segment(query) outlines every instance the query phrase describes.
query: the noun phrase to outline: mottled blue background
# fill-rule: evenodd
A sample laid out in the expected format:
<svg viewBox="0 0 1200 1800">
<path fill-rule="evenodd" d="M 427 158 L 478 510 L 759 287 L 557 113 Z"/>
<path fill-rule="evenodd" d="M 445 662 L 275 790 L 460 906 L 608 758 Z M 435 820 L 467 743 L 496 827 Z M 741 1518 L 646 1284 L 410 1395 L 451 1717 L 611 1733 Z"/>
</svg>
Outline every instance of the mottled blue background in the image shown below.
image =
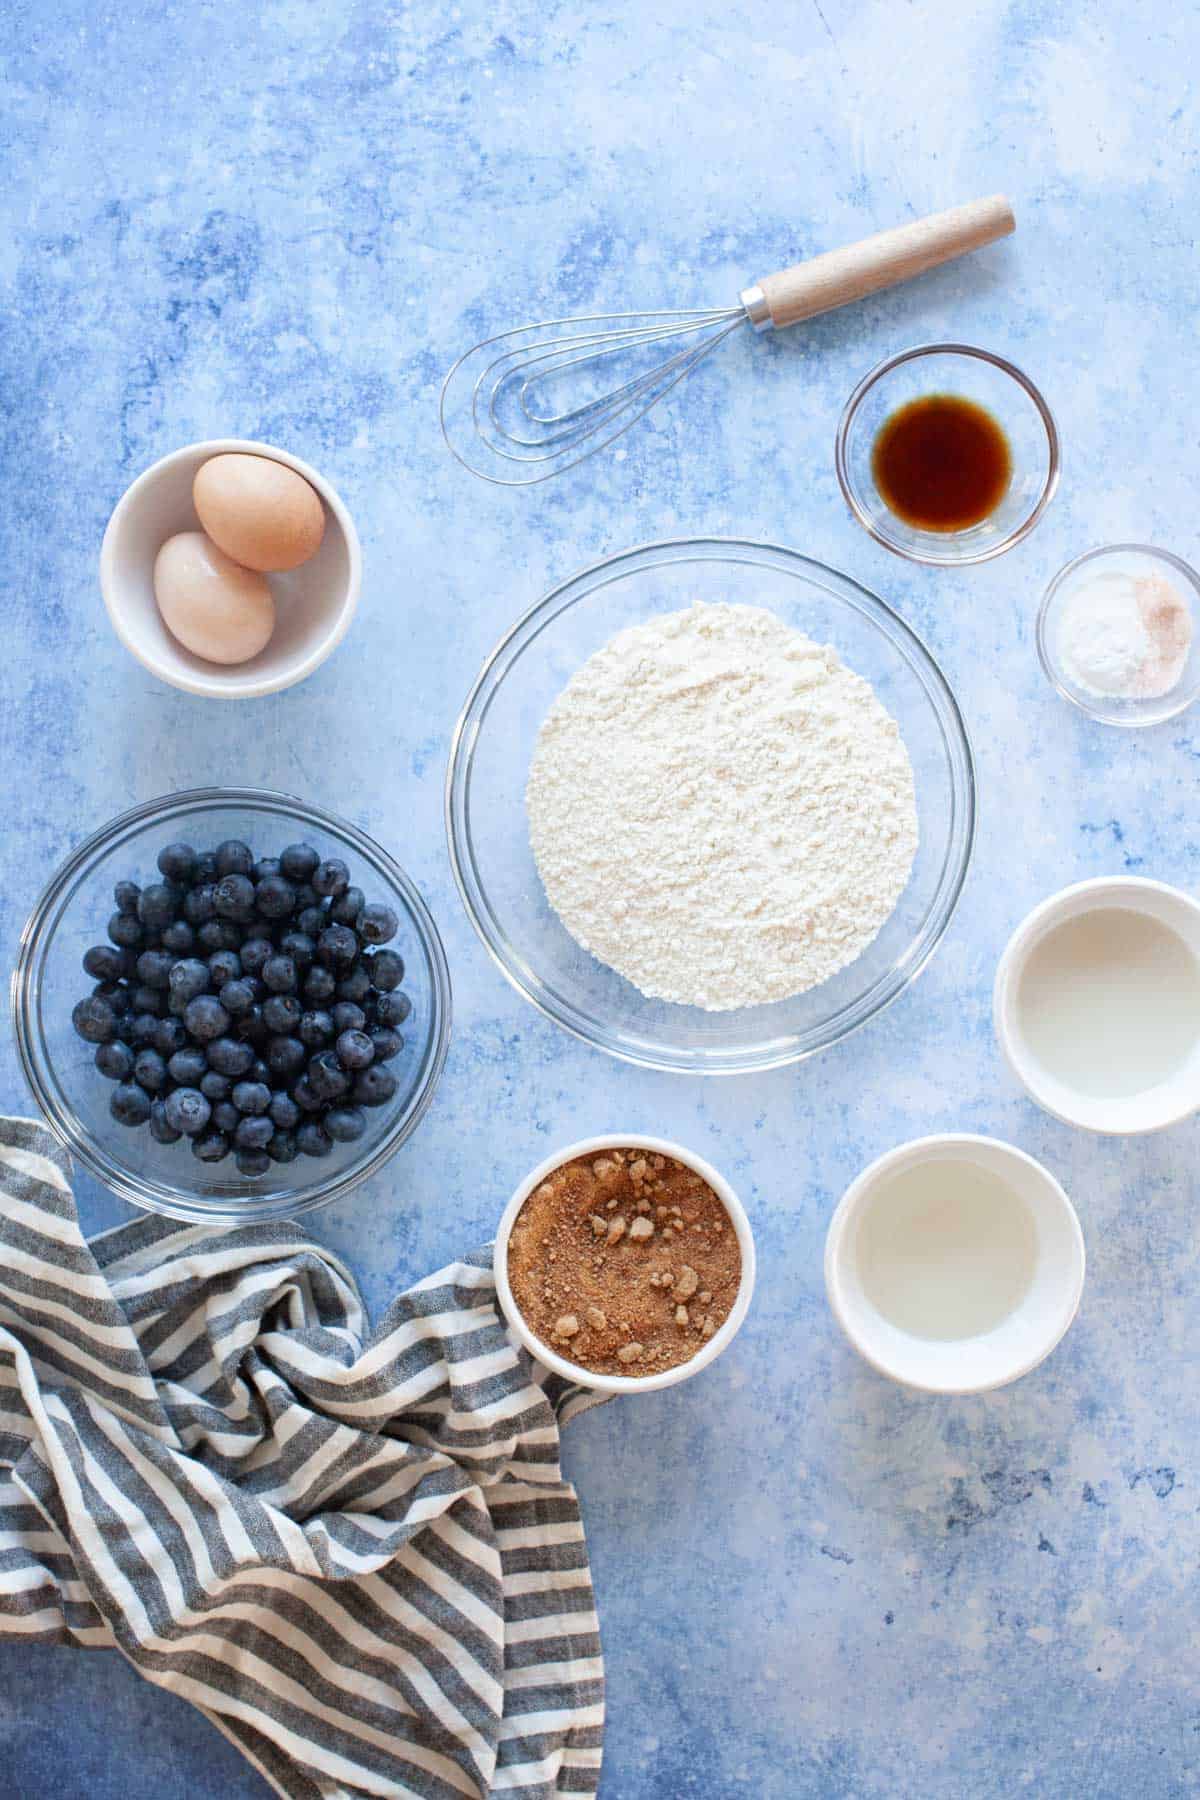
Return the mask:
<svg viewBox="0 0 1200 1800">
<path fill-rule="evenodd" d="M 6 963 L 33 895 L 70 845 L 131 801 L 206 780 L 282 786 L 354 818 L 391 848 L 423 887 L 445 936 L 456 985 L 455 1043 L 432 1114 L 386 1173 L 312 1226 L 356 1267 L 372 1305 L 489 1231 L 515 1179 L 557 1142 L 622 1126 L 659 1130 L 702 1149 L 742 1187 L 764 1252 L 756 1307 L 733 1353 L 693 1385 L 590 1415 L 572 1430 L 567 1460 L 584 1498 L 608 1657 L 610 1720 L 603 1794 L 614 1800 L 750 1797 L 1176 1796 L 1195 1792 L 1200 1768 L 1200 1635 L 1194 1602 L 1200 1496 L 1195 1125 L 1129 1144 L 1088 1139 L 1038 1114 L 1004 1075 L 988 1023 L 991 972 L 1010 927 L 1032 902 L 1071 878 L 1130 869 L 1192 885 L 1197 869 L 1198 719 L 1135 735 L 1090 726 L 1050 693 L 1036 666 L 1032 627 L 1040 589 L 1060 563 L 1095 542 L 1132 536 L 1196 557 L 1197 24 L 1194 9 L 1024 0 L 820 0 L 774 13 L 747 0 L 677 0 L 608 8 L 543 0 L 88 4 L 9 5 L 0 258 L 4 284 L 0 765 L 6 784 L 0 934 Z M 849 569 L 923 631 L 959 693 L 977 748 L 983 809 L 976 864 L 952 932 L 919 986 L 871 1028 L 816 1062 L 765 1078 L 701 1084 L 610 1063 L 541 1021 L 504 985 L 475 940 L 452 889 L 440 815 L 449 730 L 484 653 L 517 613 L 572 568 L 631 543 L 694 530 L 767 536 Z M 862 1163 L 905 1137 L 947 1126 L 993 1131 L 1042 1156 L 1076 1198 L 1089 1248 L 1089 1281 L 1078 1325 L 1047 1365 L 1011 1391 L 963 1402 L 914 1398 L 876 1378 L 834 1333 L 820 1283 L 822 1234 L 836 1197 Z M 273 439 L 326 470 L 356 514 L 367 562 L 362 609 L 346 645 L 303 689 L 237 707 L 197 701 L 154 683 L 115 643 L 99 600 L 96 553 L 110 508 L 137 472 L 175 445 L 219 434 Z M 714 303 L 794 257 L 1001 186 L 1015 199 L 1018 236 L 977 258 L 775 341 L 739 337 L 612 459 L 525 494 L 486 489 L 449 461 L 436 432 L 437 383 L 459 348 L 510 321 L 596 306 Z M 922 338 L 960 335 L 1015 356 L 1045 388 L 1065 439 L 1061 494 L 1035 537 L 1001 561 L 959 575 L 905 567 L 857 530 L 835 491 L 831 442 L 846 391 L 879 356 Z M 107 1655 L 0 1649 L 0 1794 L 94 1800 L 259 1795 L 264 1786 L 202 1718 Z M 88 1224 L 115 1220 L 116 1203 L 82 1183 Z M 6 1040 L 0 1098 L 28 1104 Z"/>
</svg>

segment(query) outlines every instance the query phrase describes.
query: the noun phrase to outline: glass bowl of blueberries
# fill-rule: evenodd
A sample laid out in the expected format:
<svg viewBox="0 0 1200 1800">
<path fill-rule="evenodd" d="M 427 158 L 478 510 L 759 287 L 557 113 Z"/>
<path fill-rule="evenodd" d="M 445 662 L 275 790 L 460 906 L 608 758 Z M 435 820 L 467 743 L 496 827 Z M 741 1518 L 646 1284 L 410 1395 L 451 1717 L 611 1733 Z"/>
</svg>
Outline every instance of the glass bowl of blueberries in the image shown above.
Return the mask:
<svg viewBox="0 0 1200 1800">
<path fill-rule="evenodd" d="M 13 981 L 15 1032 L 26 1077 L 49 1124 L 79 1162 L 119 1197 L 146 1209 L 193 1221 L 230 1223 L 295 1214 L 332 1201 L 377 1170 L 414 1130 L 430 1104 L 448 1049 L 451 1009 L 449 973 L 436 925 L 413 884 L 391 857 L 356 827 L 290 797 L 266 791 L 213 788 L 166 796 L 123 813 L 80 845 L 55 874 L 26 924 Z"/>
</svg>

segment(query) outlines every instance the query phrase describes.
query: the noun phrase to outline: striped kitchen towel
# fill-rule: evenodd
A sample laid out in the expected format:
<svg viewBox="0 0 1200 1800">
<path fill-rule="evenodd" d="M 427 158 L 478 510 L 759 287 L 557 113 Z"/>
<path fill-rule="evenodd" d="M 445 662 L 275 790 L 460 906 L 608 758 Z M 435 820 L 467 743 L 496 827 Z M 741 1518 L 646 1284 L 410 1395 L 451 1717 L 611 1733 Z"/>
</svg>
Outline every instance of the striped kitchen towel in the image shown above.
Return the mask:
<svg viewBox="0 0 1200 1800">
<path fill-rule="evenodd" d="M 349 1272 L 290 1221 L 218 1231 L 146 1217 L 85 1243 L 80 1231 L 63 1153 L 40 1125 L 0 1118 L 0 1638 L 119 1648 L 148 1679 L 194 1702 L 288 1800 L 373 1796 L 521 1796 L 528 1800 L 594 1795 L 598 1784 L 604 1711 L 603 1665 L 578 1500 L 559 1472 L 559 1424 L 595 1398 L 558 1382 L 510 1343 L 496 1306 L 489 1254 L 482 1251 L 429 1277 L 398 1298 L 372 1333 Z"/>
</svg>

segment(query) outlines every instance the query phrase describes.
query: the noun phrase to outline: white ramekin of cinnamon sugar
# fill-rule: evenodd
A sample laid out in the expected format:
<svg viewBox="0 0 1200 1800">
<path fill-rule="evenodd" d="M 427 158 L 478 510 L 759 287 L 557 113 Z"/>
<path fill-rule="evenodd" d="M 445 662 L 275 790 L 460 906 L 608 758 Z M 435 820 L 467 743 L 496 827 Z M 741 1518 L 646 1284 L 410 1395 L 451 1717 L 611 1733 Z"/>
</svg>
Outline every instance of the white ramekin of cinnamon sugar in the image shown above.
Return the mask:
<svg viewBox="0 0 1200 1800">
<path fill-rule="evenodd" d="M 725 1350 L 746 1317 L 755 1281 L 755 1247 L 746 1213 L 733 1188 L 709 1163 L 676 1143 L 635 1133 L 592 1137 L 568 1146 L 544 1160 L 520 1183 L 502 1215 L 495 1242 L 494 1267 L 499 1303 L 514 1334 L 535 1359 L 570 1381 L 606 1393 L 641 1392 L 668 1387 L 695 1375 Z"/>
</svg>

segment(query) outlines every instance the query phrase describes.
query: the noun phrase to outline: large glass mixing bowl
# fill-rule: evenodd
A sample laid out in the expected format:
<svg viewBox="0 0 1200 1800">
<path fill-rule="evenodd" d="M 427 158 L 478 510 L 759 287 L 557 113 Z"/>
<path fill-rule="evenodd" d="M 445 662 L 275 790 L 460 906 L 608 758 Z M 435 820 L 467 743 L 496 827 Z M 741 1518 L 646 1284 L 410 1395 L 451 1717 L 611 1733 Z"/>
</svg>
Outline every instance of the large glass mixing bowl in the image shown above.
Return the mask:
<svg viewBox="0 0 1200 1800">
<path fill-rule="evenodd" d="M 638 1065 L 688 1073 L 735 1074 L 794 1063 L 842 1039 L 889 1005 L 922 970 L 949 925 L 967 870 L 974 835 L 975 791 L 972 755 L 955 696 L 922 641 L 886 604 L 847 576 L 785 548 L 738 540 L 690 539 L 655 544 L 622 553 L 579 573 L 539 601 L 496 646 L 478 677 L 455 730 L 447 779 L 447 826 L 454 873 L 471 922 L 505 976 L 540 1012 L 587 1042 Z M 577 945 L 549 906 L 530 849 L 523 795 L 537 733 L 553 701 L 579 666 L 619 630 L 698 600 L 763 606 L 815 640 L 831 644 L 847 666 L 868 680 L 899 726 L 914 768 L 921 840 L 907 889 L 877 938 L 852 964 L 818 988 L 768 1005 L 718 1013 L 651 999 Z"/>
<path fill-rule="evenodd" d="M 214 788 L 164 796 L 123 813 L 79 845 L 56 872 L 25 925 L 12 985 L 17 1042 L 24 1072 L 48 1124 L 76 1158 L 109 1189 L 136 1206 L 192 1221 L 232 1224 L 295 1214 L 326 1204 L 376 1172 L 410 1135 L 427 1111 L 445 1062 L 450 1032 L 451 994 L 447 965 L 436 926 L 415 886 L 389 855 L 358 828 L 316 808 L 271 791 Z M 233 1158 L 207 1165 L 190 1154 L 187 1142 L 159 1145 L 145 1128 L 129 1129 L 115 1122 L 108 1111 L 112 1085 L 95 1069 L 93 1049 L 72 1030 L 71 1009 L 92 987 L 80 961 L 88 946 L 104 942 L 117 879 L 157 880 L 156 852 L 181 839 L 207 850 L 228 839 L 241 839 L 262 856 L 276 856 L 288 843 L 310 842 L 323 857 L 341 857 L 369 900 L 389 904 L 401 922 L 393 947 L 406 962 L 404 988 L 414 1007 L 402 1030 L 403 1050 L 388 1065 L 400 1085 L 387 1105 L 369 1110 L 366 1135 L 319 1160 L 303 1156 L 251 1179 L 238 1174 Z"/>
</svg>

